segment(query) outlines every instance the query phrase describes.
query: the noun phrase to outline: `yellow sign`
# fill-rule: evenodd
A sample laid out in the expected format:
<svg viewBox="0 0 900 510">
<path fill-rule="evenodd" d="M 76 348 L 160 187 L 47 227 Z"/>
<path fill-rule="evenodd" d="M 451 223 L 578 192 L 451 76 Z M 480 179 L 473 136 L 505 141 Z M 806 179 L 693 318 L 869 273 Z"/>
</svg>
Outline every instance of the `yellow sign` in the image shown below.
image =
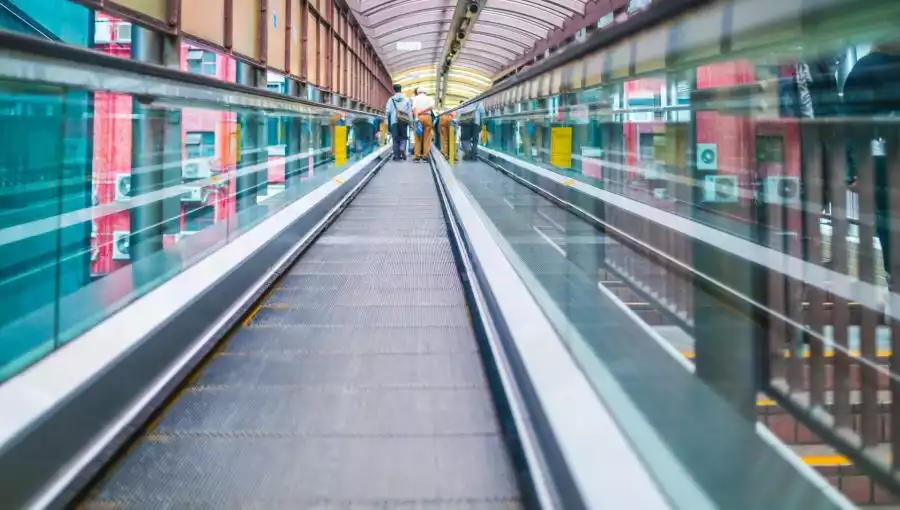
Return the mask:
<svg viewBox="0 0 900 510">
<path fill-rule="evenodd" d="M 448 131 L 449 163 L 451 166 L 455 165 L 456 157 L 456 147 L 455 130 L 455 126 L 451 125 Z"/>
<path fill-rule="evenodd" d="M 241 124 L 236 122 L 235 127 L 235 131 L 233 135 L 232 142 L 231 152 L 230 156 L 234 158 L 235 163 L 243 163 L 242 159 L 241 136 Z"/>
<path fill-rule="evenodd" d="M 486 146 L 488 143 L 488 134 L 487 127 L 486 125 L 482 125 L 481 134 L 481 142 L 480 140 L 481 145 Z"/>
<path fill-rule="evenodd" d="M 551 165 L 560 168 L 570 169 L 572 165 L 572 144 L 573 136 L 571 127 L 555 127 L 551 128 L 550 161 Z"/>
<path fill-rule="evenodd" d="M 334 133 L 334 140 L 333 144 L 334 148 L 335 165 L 339 167 L 345 164 L 347 160 L 347 126 L 335 126 Z"/>
</svg>

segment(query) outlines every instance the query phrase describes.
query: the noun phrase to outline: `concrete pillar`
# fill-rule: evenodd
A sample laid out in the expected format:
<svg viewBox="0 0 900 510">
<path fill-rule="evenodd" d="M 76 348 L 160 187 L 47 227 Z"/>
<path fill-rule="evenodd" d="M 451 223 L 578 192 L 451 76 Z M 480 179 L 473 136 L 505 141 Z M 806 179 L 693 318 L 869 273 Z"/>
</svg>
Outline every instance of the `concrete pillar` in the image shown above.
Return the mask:
<svg viewBox="0 0 900 510">
<path fill-rule="evenodd" d="M 709 286 L 698 280 L 694 283 L 694 329 L 696 374 L 731 405 L 749 426 L 754 426 L 756 418 L 756 395 L 761 386 L 761 363 L 765 341 L 764 323 L 750 305 L 745 303 L 730 306 L 722 301 L 721 296 L 708 292 Z M 757 298 L 764 295 L 766 277 L 750 261 L 742 260 L 738 262 L 717 248 L 700 242 L 693 242 L 693 265 L 702 269 L 704 274 L 737 289 L 740 293 Z"/>
<path fill-rule="evenodd" d="M 263 111 L 241 111 L 238 115 L 238 120 L 240 127 L 240 141 L 238 167 L 239 171 L 244 168 L 260 165 L 268 161 L 266 121 L 267 117 Z M 239 213 L 257 205 L 257 196 L 266 194 L 268 172 L 266 168 L 258 168 L 252 172 L 240 175 L 237 179 L 237 208 Z M 249 64 L 238 61 L 236 67 L 236 80 L 238 84 L 253 87 L 265 87 L 266 83 L 265 71 Z"/>
<path fill-rule="evenodd" d="M 693 285 L 695 356 L 696 374 L 734 408 L 750 428 L 756 425 L 756 397 L 761 385 L 761 360 L 765 353 L 765 323 L 748 303 L 734 300 L 727 304 L 719 293 L 712 294 L 710 285 L 697 277 Z M 694 240 L 691 244 L 691 265 L 707 276 L 758 302 L 764 302 L 766 275 L 750 261 L 733 256 L 715 246 Z M 688 130 L 688 158 L 691 177 L 701 183 L 708 173 L 696 169 L 697 125 L 697 113 L 692 111 Z M 708 223 L 708 216 L 697 217 L 704 214 L 699 208 L 693 207 L 694 221 Z M 699 206 L 702 199 L 702 190 L 694 190 L 693 199 Z M 705 208 L 714 210 L 722 206 L 715 203 L 702 203 Z M 696 74 L 693 74 L 690 90 L 697 89 Z"/>
<path fill-rule="evenodd" d="M 153 98 L 135 97 L 133 101 L 132 163 L 131 187 L 133 196 L 143 195 L 181 182 L 181 114 L 179 110 L 169 110 L 152 106 Z M 130 255 L 133 262 L 163 250 L 163 233 L 178 233 L 180 229 L 180 197 L 175 197 L 135 207 L 131 211 Z M 132 34 L 132 58 L 137 61 L 177 68 L 179 64 L 178 39 L 134 26 Z"/>
<path fill-rule="evenodd" d="M 298 114 L 294 114 L 288 118 L 285 128 L 287 141 L 286 154 L 287 160 L 285 164 L 285 184 L 286 188 L 298 185 L 301 173 L 305 160 L 295 159 L 298 154 L 302 152 L 301 148 L 302 128 L 302 117 Z M 287 79 L 287 94 L 293 97 L 298 97 L 300 92 L 300 84 L 293 80 Z"/>
</svg>

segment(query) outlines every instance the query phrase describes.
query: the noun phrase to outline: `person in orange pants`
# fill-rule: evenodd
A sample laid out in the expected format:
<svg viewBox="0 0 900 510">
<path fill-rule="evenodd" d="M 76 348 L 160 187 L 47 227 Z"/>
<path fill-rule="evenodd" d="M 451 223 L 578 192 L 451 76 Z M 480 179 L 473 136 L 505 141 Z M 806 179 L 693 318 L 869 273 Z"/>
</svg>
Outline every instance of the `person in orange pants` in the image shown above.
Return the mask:
<svg viewBox="0 0 900 510">
<path fill-rule="evenodd" d="M 434 99 L 427 95 L 423 89 L 420 88 L 416 90 L 416 94 L 412 101 L 412 105 L 415 118 L 422 124 L 423 130 L 422 134 L 416 136 L 415 143 L 414 161 L 425 161 L 430 153 L 434 127 L 432 117 L 432 111 L 435 105 Z"/>
<path fill-rule="evenodd" d="M 441 151 L 445 159 L 450 159 L 450 132 L 452 128 L 452 123 L 455 116 L 455 112 L 450 112 L 452 113 L 441 115 L 439 123 L 439 128 Z"/>
<path fill-rule="evenodd" d="M 421 123 L 423 127 L 423 132 L 421 136 L 417 135 L 416 139 L 414 159 L 416 161 L 425 161 L 430 153 L 434 132 L 433 134 L 434 127 L 432 118 L 430 113 L 419 114 L 418 119 Z"/>
</svg>

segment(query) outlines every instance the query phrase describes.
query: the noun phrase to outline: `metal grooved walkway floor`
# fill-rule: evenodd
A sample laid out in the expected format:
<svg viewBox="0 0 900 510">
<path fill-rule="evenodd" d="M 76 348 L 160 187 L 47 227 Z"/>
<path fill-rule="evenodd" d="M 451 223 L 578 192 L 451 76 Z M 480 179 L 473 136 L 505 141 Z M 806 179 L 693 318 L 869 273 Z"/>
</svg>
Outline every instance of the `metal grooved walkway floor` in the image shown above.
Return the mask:
<svg viewBox="0 0 900 510">
<path fill-rule="evenodd" d="M 521 507 L 515 473 L 504 444 L 474 338 L 432 177 L 427 165 L 389 162 L 289 272 L 248 325 L 237 332 L 153 427 L 90 494 L 84 508 L 201 509 L 343 508 L 502 509 Z"/>
</svg>

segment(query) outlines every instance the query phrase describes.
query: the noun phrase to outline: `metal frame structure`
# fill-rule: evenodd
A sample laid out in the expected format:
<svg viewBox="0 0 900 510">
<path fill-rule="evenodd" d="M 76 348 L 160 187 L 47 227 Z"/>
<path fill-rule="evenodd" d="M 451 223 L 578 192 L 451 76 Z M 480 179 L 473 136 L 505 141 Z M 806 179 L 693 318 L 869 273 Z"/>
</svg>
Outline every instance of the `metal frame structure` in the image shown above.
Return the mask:
<svg viewBox="0 0 900 510">
<path fill-rule="evenodd" d="M 516 70 L 540 60 L 550 51 L 573 40 L 578 32 L 583 29 L 589 32 L 596 28 L 597 22 L 603 17 L 627 6 L 630 0 L 591 0 L 586 3 L 583 14 L 571 15 L 562 26 L 551 31 L 546 38 L 538 43 L 529 51 L 523 55 L 508 68 L 498 74 L 498 78 L 508 75 Z"/>
<path fill-rule="evenodd" d="M 314 113 L 324 108 L 321 104 L 258 87 L 223 81 L 203 75 L 183 72 L 167 67 L 123 59 L 70 45 L 37 39 L 19 34 L 0 31 L 0 77 L 13 80 L 26 80 L 63 85 L 75 88 L 94 88 L 173 103 L 195 100 L 209 104 L 252 109 L 265 109 L 301 113 Z M 360 115 L 371 115 L 367 111 L 335 106 L 327 108 Z"/>
<path fill-rule="evenodd" d="M 450 92 L 456 80 L 451 71 L 463 70 L 482 76 L 487 80 L 495 78 L 513 63 L 546 44 L 547 39 L 578 30 L 612 10 L 625 0 L 478 0 L 356 0 L 351 6 L 369 38 L 374 42 L 386 66 L 396 80 L 404 80 L 410 74 L 424 67 L 433 67 L 435 75 L 433 79 L 422 80 L 419 84 L 441 96 L 443 92 L 458 99 L 465 99 L 472 94 L 460 91 L 460 96 Z M 394 47 L 400 41 L 421 43 L 420 50 L 408 51 Z M 478 4 L 478 12 L 468 18 L 472 21 L 466 25 L 466 7 L 472 3 Z M 445 81 L 443 66 L 452 54 L 452 62 Z M 457 32 L 465 32 L 465 37 L 458 41 Z M 452 44 L 459 44 L 455 51 L 451 51 Z"/>
<path fill-rule="evenodd" d="M 326 94 L 322 101 L 344 107 L 381 109 L 390 94 L 390 76 L 344 0 L 215 0 L 200 7 L 195 3 L 182 0 L 158 0 L 146 2 L 131 0 L 70 0 L 94 9 L 104 11 L 176 41 L 185 38 L 215 49 L 261 70 L 269 70 L 286 76 L 302 85 L 313 85 Z M 237 18 L 249 8 L 257 13 L 256 22 L 248 27 L 239 23 Z M 221 15 L 220 26 L 204 18 L 210 15 Z"/>
</svg>

